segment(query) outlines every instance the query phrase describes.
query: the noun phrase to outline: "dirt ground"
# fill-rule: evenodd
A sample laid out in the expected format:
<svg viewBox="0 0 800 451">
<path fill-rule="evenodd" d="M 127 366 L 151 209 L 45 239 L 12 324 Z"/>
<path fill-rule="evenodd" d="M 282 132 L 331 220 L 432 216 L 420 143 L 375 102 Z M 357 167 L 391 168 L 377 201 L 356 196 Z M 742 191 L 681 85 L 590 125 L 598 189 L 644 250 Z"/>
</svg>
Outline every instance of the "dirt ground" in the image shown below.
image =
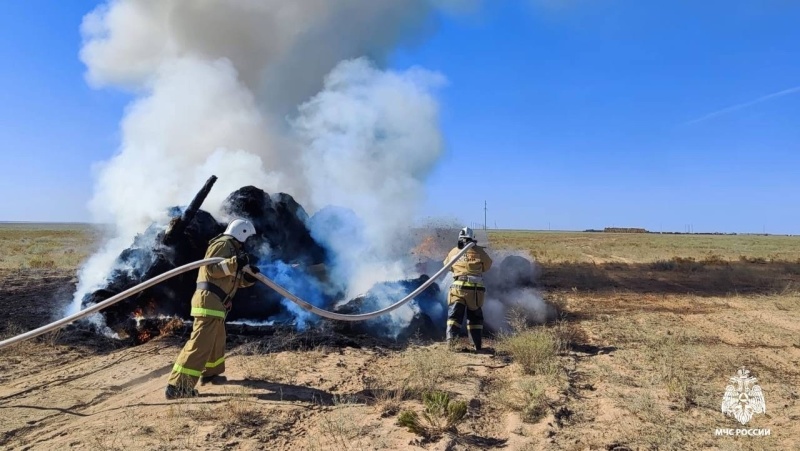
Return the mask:
<svg viewBox="0 0 800 451">
<path fill-rule="evenodd" d="M 70 329 L 0 350 L 0 448 L 12 450 L 45 449 L 353 449 L 505 450 L 800 449 L 800 295 L 795 289 L 800 277 L 789 263 L 751 264 L 740 262 L 671 267 L 618 262 L 569 264 L 544 264 L 539 282 L 544 297 L 562 310 L 560 321 L 543 327 L 556 333 L 561 343 L 552 375 L 525 374 L 518 362 L 506 352 L 483 354 L 449 351 L 440 343 L 393 344 L 355 337 L 340 337 L 326 330 L 276 334 L 270 337 L 230 336 L 226 384 L 200 386 L 201 398 L 189 401 L 166 401 L 163 392 L 171 365 L 186 337 L 186 329 L 135 347 Z M 74 287 L 74 270 L 0 271 L 0 298 L 5 306 L 0 336 L 7 337 L 46 323 Z M 467 414 L 454 430 L 421 436 L 397 424 L 403 410 L 424 413 L 420 393 L 434 389 L 466 403 Z M 741 366 L 749 370 L 763 390 L 767 413 L 758 413 L 744 426 L 719 410 L 729 380 Z M 767 436 L 736 436 L 736 430 L 770 430 Z M 490 348 L 504 348 L 500 339 L 488 341 Z M 733 436 L 715 434 L 722 429 L 733 431 Z"/>
</svg>

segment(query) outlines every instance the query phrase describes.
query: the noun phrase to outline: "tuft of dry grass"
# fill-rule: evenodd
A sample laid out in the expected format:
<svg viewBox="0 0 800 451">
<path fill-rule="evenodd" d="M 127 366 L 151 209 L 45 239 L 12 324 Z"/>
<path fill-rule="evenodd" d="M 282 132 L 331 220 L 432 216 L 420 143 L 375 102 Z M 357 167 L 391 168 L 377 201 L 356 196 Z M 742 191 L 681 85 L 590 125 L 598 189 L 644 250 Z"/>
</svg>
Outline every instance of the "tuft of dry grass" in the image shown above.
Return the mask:
<svg viewBox="0 0 800 451">
<path fill-rule="evenodd" d="M 522 420 L 527 423 L 534 423 L 545 416 L 550 406 L 549 400 L 547 396 L 547 388 L 551 385 L 551 380 L 545 377 L 541 377 L 523 376 L 523 377 L 500 382 L 496 390 L 497 401 L 503 406 L 512 410 L 520 413 Z"/>
<path fill-rule="evenodd" d="M 438 391 L 423 393 L 423 402 L 424 410 L 421 415 L 412 410 L 406 410 L 400 414 L 397 421 L 398 425 L 405 427 L 412 432 L 430 438 L 437 437 L 444 433 L 457 433 L 457 426 L 464 421 L 467 411 L 467 404 L 463 401 L 451 401 L 449 393 Z"/>
<path fill-rule="evenodd" d="M 411 394 L 408 389 L 408 380 L 404 379 L 399 379 L 395 376 L 385 376 L 381 378 L 365 377 L 365 383 L 366 391 L 371 394 L 371 404 L 376 407 L 380 413 L 381 417 L 393 416 L 399 412 L 403 401 L 407 399 Z"/>
<path fill-rule="evenodd" d="M 493 391 L 496 395 L 496 400 L 501 406 L 519 413 L 525 423 L 535 423 L 545 416 L 552 406 L 550 395 L 560 387 L 563 369 L 559 356 L 566 348 L 569 343 L 578 339 L 579 334 L 575 327 L 562 322 L 549 326 L 528 326 L 512 320 L 514 327 L 512 333 L 500 336 L 497 342 L 497 350 L 502 354 L 507 354 L 516 365 L 520 374 L 518 377 L 502 378 L 493 383 Z"/>
<path fill-rule="evenodd" d="M 401 358 L 405 376 L 401 384 L 403 390 L 418 395 L 436 390 L 445 381 L 455 378 L 461 374 L 461 369 L 457 365 L 456 355 L 444 347 L 426 347 L 418 348 L 414 347 L 407 350 L 402 354 Z"/>
<path fill-rule="evenodd" d="M 542 326 L 529 327 L 507 335 L 501 336 L 496 345 L 498 351 L 510 355 L 514 362 L 520 365 L 523 373 L 529 375 L 540 375 L 551 376 L 559 372 L 558 354 L 564 349 L 564 342 L 554 329 Z"/>
<path fill-rule="evenodd" d="M 299 376 L 307 369 L 308 362 L 321 358 L 323 352 L 317 351 L 296 352 L 284 352 L 262 355 L 255 358 L 243 359 L 241 364 L 244 370 L 244 377 L 251 380 L 264 380 L 285 383 L 291 385 L 296 385 Z"/>
<path fill-rule="evenodd" d="M 691 360 L 690 356 L 692 351 L 689 338 L 683 333 L 676 336 L 661 336 L 650 338 L 643 349 L 644 357 L 655 365 L 655 380 L 651 380 L 654 386 L 662 386 L 666 388 L 670 400 L 676 402 L 681 410 L 688 410 L 691 406 L 696 404 L 698 381 L 695 375 L 696 371 L 691 367 Z"/>
<path fill-rule="evenodd" d="M 373 428 L 366 417 L 360 409 L 364 406 L 350 398 L 342 398 L 334 397 L 334 406 L 321 417 L 317 424 L 317 433 L 309 435 L 309 444 L 311 449 L 340 450 L 350 450 L 373 449 L 364 445 L 361 440 L 372 440 L 370 433 Z"/>
<path fill-rule="evenodd" d="M 228 392 L 229 398 L 225 401 L 222 412 L 221 418 L 226 426 L 232 428 L 257 428 L 266 423 L 266 417 L 259 407 L 258 403 L 253 400 L 251 394 L 241 386 L 238 390 L 232 390 Z"/>
</svg>

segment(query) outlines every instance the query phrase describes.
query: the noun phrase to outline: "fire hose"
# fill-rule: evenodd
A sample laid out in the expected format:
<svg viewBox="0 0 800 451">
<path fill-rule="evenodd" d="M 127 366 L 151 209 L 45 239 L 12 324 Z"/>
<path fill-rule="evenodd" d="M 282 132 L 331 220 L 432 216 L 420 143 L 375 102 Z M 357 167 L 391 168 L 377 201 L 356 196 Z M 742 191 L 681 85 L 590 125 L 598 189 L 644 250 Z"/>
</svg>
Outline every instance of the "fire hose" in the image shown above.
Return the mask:
<svg viewBox="0 0 800 451">
<path fill-rule="evenodd" d="M 0 341 L 0 349 L 44 334 L 63 327 L 77 320 L 99 311 L 172 277 L 200 267 L 218 263 L 225 259 L 217 257 L 195 261 L 173 269 L 150 279 L 76 313 L 31 331 Z M 410 294 L 386 308 L 371 313 L 349 315 L 332 312 L 316 307 L 293 294 L 272 280 L 260 273 L 255 273 L 245 269 L 250 275 L 279 293 L 305 310 L 329 319 L 345 321 L 364 321 L 391 312 L 413 299 L 421 293 L 446 271 L 469 249 L 476 244 L 472 242 L 464 246 L 457 255 L 426 281 Z"/>
</svg>

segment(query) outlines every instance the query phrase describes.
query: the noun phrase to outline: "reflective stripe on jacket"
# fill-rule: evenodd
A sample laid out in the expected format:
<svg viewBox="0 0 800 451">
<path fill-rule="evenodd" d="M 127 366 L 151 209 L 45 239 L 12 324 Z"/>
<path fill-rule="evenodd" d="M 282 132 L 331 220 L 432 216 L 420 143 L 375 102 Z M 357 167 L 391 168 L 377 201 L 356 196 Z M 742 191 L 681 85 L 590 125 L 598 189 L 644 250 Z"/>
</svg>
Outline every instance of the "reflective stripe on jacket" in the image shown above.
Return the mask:
<svg viewBox="0 0 800 451">
<path fill-rule="evenodd" d="M 236 257 L 242 245 L 235 239 L 228 235 L 220 235 L 210 241 L 205 258 L 220 257 L 226 259 L 219 263 L 205 266 L 200 268 L 197 280 L 198 283 L 205 282 L 216 285 L 221 291 L 227 294 L 227 299 L 220 299 L 219 296 L 208 290 L 196 290 L 192 298 L 191 311 L 192 316 L 225 318 L 227 311 L 223 302 L 233 299 L 239 287 L 249 287 L 254 284 L 243 279 L 241 270 L 238 266 Z"/>
</svg>

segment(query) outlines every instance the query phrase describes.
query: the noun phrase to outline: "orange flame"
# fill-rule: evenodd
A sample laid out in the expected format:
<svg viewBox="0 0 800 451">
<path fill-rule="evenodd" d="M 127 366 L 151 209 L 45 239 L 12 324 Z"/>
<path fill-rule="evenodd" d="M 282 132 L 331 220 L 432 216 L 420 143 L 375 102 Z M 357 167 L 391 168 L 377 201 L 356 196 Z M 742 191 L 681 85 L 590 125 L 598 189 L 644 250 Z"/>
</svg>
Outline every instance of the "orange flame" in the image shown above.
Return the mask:
<svg viewBox="0 0 800 451">
<path fill-rule="evenodd" d="M 145 330 L 140 331 L 137 337 L 137 341 L 140 345 L 148 341 L 152 338 L 152 335 L 149 330 L 145 329 Z"/>
<path fill-rule="evenodd" d="M 440 247 L 437 242 L 435 236 L 428 236 L 412 250 L 412 254 L 419 255 L 420 257 L 431 258 L 439 258 L 442 251 L 438 248 Z"/>
</svg>

